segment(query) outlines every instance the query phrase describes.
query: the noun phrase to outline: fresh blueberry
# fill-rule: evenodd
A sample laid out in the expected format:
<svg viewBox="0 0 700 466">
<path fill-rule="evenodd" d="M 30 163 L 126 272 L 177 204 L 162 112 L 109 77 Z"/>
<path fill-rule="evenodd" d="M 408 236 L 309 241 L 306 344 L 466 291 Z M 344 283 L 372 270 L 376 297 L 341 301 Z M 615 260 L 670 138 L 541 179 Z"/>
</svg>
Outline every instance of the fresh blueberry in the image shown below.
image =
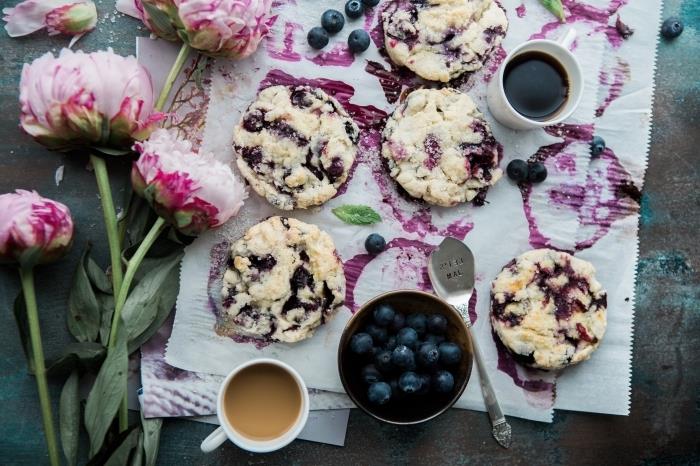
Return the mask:
<svg viewBox="0 0 700 466">
<path fill-rule="evenodd" d="M 374 358 L 376 368 L 381 372 L 385 373 L 390 372 L 394 368 L 391 362 L 391 358 L 392 352 L 389 350 L 383 350 L 376 354 L 375 359 Z"/>
<path fill-rule="evenodd" d="M 321 49 L 325 47 L 329 42 L 329 38 L 328 34 L 324 28 L 320 27 L 315 27 L 310 29 L 307 35 L 307 40 L 310 46 L 315 49 Z"/>
<path fill-rule="evenodd" d="M 449 372 L 444 370 L 440 370 L 434 374 L 433 379 L 433 389 L 438 393 L 450 393 L 454 388 L 454 379 L 453 375 Z"/>
<path fill-rule="evenodd" d="M 526 181 L 528 177 L 528 165 L 525 161 L 518 159 L 513 159 L 507 166 L 506 172 L 509 178 L 514 181 L 520 183 Z"/>
<path fill-rule="evenodd" d="M 451 342 L 444 342 L 439 345 L 439 359 L 440 363 L 446 366 L 455 365 L 461 360 L 462 356 L 462 351 L 460 347 L 456 344 Z"/>
<path fill-rule="evenodd" d="M 433 334 L 443 334 L 447 329 L 448 323 L 446 317 L 441 314 L 433 314 L 428 317 L 427 322 L 427 330 Z"/>
<path fill-rule="evenodd" d="M 593 136 L 590 146 L 590 152 L 593 157 L 598 157 L 605 150 L 606 146 L 606 142 L 602 137 L 598 136 Z"/>
<path fill-rule="evenodd" d="M 350 348 L 353 353 L 361 355 L 367 354 L 372 351 L 373 343 L 372 337 L 366 333 L 358 333 L 353 335 L 350 341 Z"/>
<path fill-rule="evenodd" d="M 381 374 L 377 368 L 374 364 L 370 364 L 362 368 L 361 377 L 363 381 L 367 384 L 371 384 L 380 381 L 382 378 Z"/>
<path fill-rule="evenodd" d="M 431 388 L 431 376 L 428 374 L 423 373 L 419 373 L 418 375 L 421 381 L 421 386 L 417 394 L 422 395 L 429 393 L 429 392 Z"/>
<path fill-rule="evenodd" d="M 414 328 L 408 327 L 403 327 L 397 334 L 397 344 L 406 346 L 412 349 L 416 349 L 418 341 L 418 334 Z"/>
<path fill-rule="evenodd" d="M 363 3 L 359 0 L 349 0 L 345 5 L 345 13 L 349 18 L 354 19 L 358 18 L 363 15 L 364 10 Z"/>
<path fill-rule="evenodd" d="M 432 343 L 436 345 L 438 345 L 446 340 L 445 336 L 443 335 L 427 334 L 424 340 L 425 343 Z"/>
<path fill-rule="evenodd" d="M 390 351 L 392 351 L 398 344 L 397 337 L 393 335 L 388 337 L 387 341 L 384 346 L 384 348 Z"/>
<path fill-rule="evenodd" d="M 348 37 L 348 45 L 351 52 L 356 53 L 361 53 L 368 49 L 370 43 L 370 39 L 369 35 L 365 30 L 361 29 L 353 30 Z M 357 0 L 351 0 L 352 2 Z"/>
<path fill-rule="evenodd" d="M 544 181 L 547 177 L 547 170 L 542 162 L 534 162 L 529 165 L 528 170 L 528 180 L 533 183 L 539 183 Z"/>
<path fill-rule="evenodd" d="M 375 382 L 369 386 L 368 391 L 368 398 L 371 403 L 379 405 L 383 405 L 387 403 L 391 398 L 392 394 L 392 388 L 388 383 L 384 382 Z"/>
<path fill-rule="evenodd" d="M 673 39 L 677 37 L 684 31 L 684 26 L 680 18 L 672 17 L 665 20 L 662 25 L 661 30 L 661 34 L 667 39 Z"/>
<path fill-rule="evenodd" d="M 365 249 L 371 254 L 378 254 L 384 251 L 386 247 L 386 242 L 384 238 L 380 235 L 376 233 L 372 233 L 366 238 L 365 243 Z"/>
<path fill-rule="evenodd" d="M 371 336 L 373 340 L 374 344 L 378 346 L 384 344 L 388 338 L 388 334 L 386 328 L 377 325 L 373 323 L 369 323 L 365 328 L 365 332 Z"/>
<path fill-rule="evenodd" d="M 379 4 L 380 0 L 362 0 L 363 5 L 368 8 L 373 7 Z"/>
<path fill-rule="evenodd" d="M 440 355 L 438 348 L 435 344 L 431 343 L 423 343 L 420 347 L 417 354 L 418 364 L 427 369 L 431 369 L 437 366 Z"/>
<path fill-rule="evenodd" d="M 405 326 L 405 315 L 397 312 L 394 317 L 393 321 L 390 325 L 389 328 L 392 332 L 397 333 L 402 328 Z"/>
<path fill-rule="evenodd" d="M 344 25 L 345 21 L 344 17 L 342 13 L 334 9 L 330 9 L 325 11 L 322 15 L 321 20 L 321 24 L 324 29 L 330 34 L 334 34 L 341 31 Z"/>
<path fill-rule="evenodd" d="M 408 315 L 406 319 L 406 324 L 416 330 L 419 336 L 426 334 L 427 324 L 427 315 L 420 313 L 414 313 Z"/>
<path fill-rule="evenodd" d="M 411 371 L 407 371 L 402 374 L 399 378 L 398 383 L 399 389 L 403 392 L 407 394 L 412 394 L 417 392 L 420 390 L 422 381 L 420 377 L 416 373 Z"/>
<path fill-rule="evenodd" d="M 374 322 L 378 325 L 384 327 L 390 324 L 394 319 L 395 314 L 395 310 L 390 305 L 386 304 L 380 304 L 374 309 L 373 314 Z"/>
<path fill-rule="evenodd" d="M 413 351 L 408 347 L 404 345 L 399 345 L 392 351 L 391 361 L 394 366 L 400 369 L 407 370 L 411 370 L 415 368 L 415 357 Z"/>
</svg>

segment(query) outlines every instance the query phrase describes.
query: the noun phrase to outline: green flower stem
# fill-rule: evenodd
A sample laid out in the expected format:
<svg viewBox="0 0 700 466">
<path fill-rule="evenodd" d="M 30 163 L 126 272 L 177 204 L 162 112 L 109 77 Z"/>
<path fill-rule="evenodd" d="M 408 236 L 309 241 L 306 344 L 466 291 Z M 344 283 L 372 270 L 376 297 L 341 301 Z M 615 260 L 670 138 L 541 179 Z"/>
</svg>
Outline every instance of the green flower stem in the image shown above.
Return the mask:
<svg viewBox="0 0 700 466">
<path fill-rule="evenodd" d="M 150 248 L 166 226 L 165 220 L 159 216 L 149 231 L 128 263 L 121 289 L 115 301 L 115 310 L 112 322 L 108 347 L 109 350 L 113 349 L 116 342 L 116 337 L 119 325 L 121 321 L 121 312 L 127 299 L 129 290 L 135 274 Z M 125 396 L 122 400 L 119 411 L 119 421 L 120 431 L 126 430 L 128 426 L 128 418 L 127 397 Z"/>
<path fill-rule="evenodd" d="M 101 157 L 91 154 L 90 160 L 94 170 L 101 202 L 109 249 L 111 265 L 111 271 L 114 296 L 118 296 L 122 286 L 123 276 L 120 249 L 120 238 L 117 223 L 117 219 L 113 200 L 105 161 Z"/>
<path fill-rule="evenodd" d="M 44 429 L 50 462 L 52 466 L 60 466 L 59 453 L 56 438 L 46 376 L 45 362 L 41 337 L 34 283 L 33 268 L 20 267 L 20 275 L 26 307 L 35 373 L 42 415 Z"/>
<path fill-rule="evenodd" d="M 171 68 L 161 91 L 155 105 L 155 111 L 162 111 L 175 81 L 177 78 L 190 52 L 190 47 L 187 43 L 183 42 L 176 59 Z"/>
</svg>

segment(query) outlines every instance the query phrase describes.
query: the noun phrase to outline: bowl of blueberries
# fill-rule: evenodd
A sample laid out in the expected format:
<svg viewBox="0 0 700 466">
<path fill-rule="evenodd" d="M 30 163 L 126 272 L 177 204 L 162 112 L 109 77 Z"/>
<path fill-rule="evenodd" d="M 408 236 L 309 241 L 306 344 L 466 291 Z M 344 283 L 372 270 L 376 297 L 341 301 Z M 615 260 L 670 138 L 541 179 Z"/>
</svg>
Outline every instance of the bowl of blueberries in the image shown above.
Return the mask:
<svg viewBox="0 0 700 466">
<path fill-rule="evenodd" d="M 392 424 L 407 425 L 425 422 L 445 412 L 460 398 L 470 378 L 473 358 L 471 341 L 468 330 L 460 315 L 448 303 L 429 293 L 411 290 L 397 290 L 377 296 L 363 305 L 347 323 L 340 340 L 338 352 L 338 364 L 340 377 L 346 392 L 357 406 L 373 417 Z"/>
</svg>

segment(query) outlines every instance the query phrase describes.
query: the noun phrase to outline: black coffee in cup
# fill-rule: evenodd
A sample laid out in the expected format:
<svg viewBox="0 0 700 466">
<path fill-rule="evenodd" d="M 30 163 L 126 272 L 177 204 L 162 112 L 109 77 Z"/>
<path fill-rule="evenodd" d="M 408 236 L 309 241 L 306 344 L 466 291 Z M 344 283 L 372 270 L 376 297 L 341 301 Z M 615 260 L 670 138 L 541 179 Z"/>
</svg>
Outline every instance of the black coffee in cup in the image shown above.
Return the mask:
<svg viewBox="0 0 700 466">
<path fill-rule="evenodd" d="M 532 120 L 545 121 L 554 117 L 564 105 L 568 97 L 569 89 L 568 77 L 564 68 L 556 59 L 549 54 L 537 51 L 529 51 L 515 56 L 506 66 L 504 71 L 503 86 L 506 97 L 511 106 L 520 114 Z"/>
</svg>

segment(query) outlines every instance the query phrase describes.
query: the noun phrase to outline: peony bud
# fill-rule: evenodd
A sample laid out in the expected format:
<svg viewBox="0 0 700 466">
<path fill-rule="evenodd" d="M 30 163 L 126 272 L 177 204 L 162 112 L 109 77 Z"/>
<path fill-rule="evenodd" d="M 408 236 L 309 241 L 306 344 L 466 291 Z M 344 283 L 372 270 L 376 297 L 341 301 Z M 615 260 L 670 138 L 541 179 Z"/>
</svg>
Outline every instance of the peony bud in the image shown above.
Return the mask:
<svg viewBox="0 0 700 466">
<path fill-rule="evenodd" d="M 87 0 L 25 0 L 14 7 L 2 9 L 6 23 L 5 28 L 11 37 L 17 37 L 27 35 L 46 27 L 50 35 L 62 33 L 69 35 L 83 34 L 95 28 L 97 21 L 97 12 L 94 2 Z"/>
<path fill-rule="evenodd" d="M 68 207 L 58 202 L 42 197 L 34 191 L 16 190 L 15 193 L 0 194 L 0 263 L 14 263 L 18 262 L 27 265 L 51 262 L 61 257 L 70 247 L 73 237 L 73 222 Z"/>
<path fill-rule="evenodd" d="M 178 138 L 176 132 L 172 130 L 159 129 L 155 131 L 147 141 L 136 144 L 134 148 L 141 155 L 133 165 L 131 174 L 133 189 L 148 201 L 158 215 L 164 218 L 182 232 L 189 235 L 197 235 L 208 229 L 220 226 L 237 213 L 247 195 L 243 185 L 234 175 L 229 166 L 215 159 L 211 153 L 194 153 L 190 142 Z"/>
<path fill-rule="evenodd" d="M 126 150 L 137 140 L 145 139 L 165 115 L 153 111 L 153 87 L 149 73 L 132 57 L 123 57 L 115 54 L 110 50 L 86 54 L 63 49 L 57 58 L 49 52 L 29 64 L 24 65 L 20 83 L 21 127 L 39 142 L 51 149 L 68 150 L 83 146 L 99 146 Z"/>
</svg>

